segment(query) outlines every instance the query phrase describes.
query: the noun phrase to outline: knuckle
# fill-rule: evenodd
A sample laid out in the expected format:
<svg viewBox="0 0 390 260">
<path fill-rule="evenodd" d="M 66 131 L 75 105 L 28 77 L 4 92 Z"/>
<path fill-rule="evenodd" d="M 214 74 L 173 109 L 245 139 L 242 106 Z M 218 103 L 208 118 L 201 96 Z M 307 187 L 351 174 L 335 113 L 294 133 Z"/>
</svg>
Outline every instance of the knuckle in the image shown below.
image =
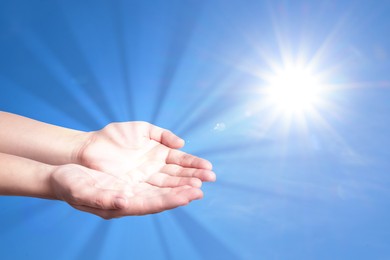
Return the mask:
<svg viewBox="0 0 390 260">
<path fill-rule="evenodd" d="M 94 203 L 98 208 L 103 208 L 105 207 L 104 198 L 100 196 L 99 196 L 95 198 Z"/>
<path fill-rule="evenodd" d="M 183 162 L 184 163 L 189 166 L 192 167 L 195 160 L 195 157 L 188 154 L 187 153 L 184 157 Z"/>
<path fill-rule="evenodd" d="M 183 171 L 185 171 L 180 167 L 176 167 L 174 170 L 174 174 L 177 176 L 179 176 L 183 175 Z"/>
<path fill-rule="evenodd" d="M 187 154 L 183 154 L 180 159 L 180 163 L 182 164 L 187 162 L 190 158 L 191 157 Z"/>
<path fill-rule="evenodd" d="M 82 201 L 82 200 L 79 194 L 76 190 L 72 189 L 70 189 L 66 192 L 68 193 L 68 197 L 71 203 L 78 205 L 80 205 Z"/>
</svg>

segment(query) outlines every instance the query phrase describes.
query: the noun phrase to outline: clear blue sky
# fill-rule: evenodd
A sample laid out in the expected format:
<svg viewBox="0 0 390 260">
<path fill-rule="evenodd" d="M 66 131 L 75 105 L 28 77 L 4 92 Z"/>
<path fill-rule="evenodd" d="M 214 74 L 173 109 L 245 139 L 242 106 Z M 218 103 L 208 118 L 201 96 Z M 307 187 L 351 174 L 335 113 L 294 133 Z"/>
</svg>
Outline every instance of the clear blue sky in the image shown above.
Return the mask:
<svg viewBox="0 0 390 260">
<path fill-rule="evenodd" d="M 390 259 L 390 18 L 390 1 L 276 1 L 244 0 L 186 1 L 34 1 L 0 1 L 0 109 L 59 125 L 85 130 L 96 130 L 113 121 L 145 120 L 170 129 L 187 140 L 185 150 L 211 160 L 218 175 L 217 183 L 204 185 L 205 198 L 186 207 L 156 215 L 107 221 L 72 209 L 64 203 L 26 198 L 0 197 L 0 258 L 5 259 L 375 259 Z M 289 63 L 301 63 L 309 65 L 321 78 L 325 91 L 311 113 L 289 116 L 265 102 L 267 98 L 262 90 L 268 85 L 267 76 Z"/>
</svg>

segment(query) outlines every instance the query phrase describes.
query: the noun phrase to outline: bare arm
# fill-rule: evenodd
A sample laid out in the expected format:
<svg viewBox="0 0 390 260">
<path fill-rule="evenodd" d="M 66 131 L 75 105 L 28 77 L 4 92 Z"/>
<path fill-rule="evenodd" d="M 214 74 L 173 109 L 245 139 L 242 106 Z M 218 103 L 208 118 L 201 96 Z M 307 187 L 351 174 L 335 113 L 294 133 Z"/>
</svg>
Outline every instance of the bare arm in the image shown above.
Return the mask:
<svg viewBox="0 0 390 260">
<path fill-rule="evenodd" d="M 87 137 L 85 132 L 65 128 L 48 124 L 24 117 L 9 113 L 0 111 L 0 152 L 15 155 L 50 164 L 57 165 L 76 162 L 77 153 L 81 146 L 85 141 Z"/>
<path fill-rule="evenodd" d="M 121 181 L 109 175 L 80 166 L 72 164 L 57 166 L 53 166 L 28 159 L 8 154 L 0 153 L 0 195 L 23 196 L 61 200 L 65 201 L 73 206 L 85 206 L 102 209 L 118 209 L 126 207 L 127 203 L 126 185 Z"/>
<path fill-rule="evenodd" d="M 19 196 L 24 196 L 49 199 L 62 200 L 67 202 L 72 206 L 83 206 L 101 209 L 120 209 L 127 206 L 127 198 L 125 184 L 119 180 L 101 172 L 94 171 L 78 165 L 71 164 L 59 166 L 53 166 L 28 159 L 8 154 L 0 153 L 0 195 Z"/>
<path fill-rule="evenodd" d="M 27 159 L 11 155 L 0 153 L 0 195 L 4 195 L 27 196 L 51 199 L 55 199 L 55 195 L 50 186 L 50 174 L 54 168 L 52 166 Z"/>
</svg>

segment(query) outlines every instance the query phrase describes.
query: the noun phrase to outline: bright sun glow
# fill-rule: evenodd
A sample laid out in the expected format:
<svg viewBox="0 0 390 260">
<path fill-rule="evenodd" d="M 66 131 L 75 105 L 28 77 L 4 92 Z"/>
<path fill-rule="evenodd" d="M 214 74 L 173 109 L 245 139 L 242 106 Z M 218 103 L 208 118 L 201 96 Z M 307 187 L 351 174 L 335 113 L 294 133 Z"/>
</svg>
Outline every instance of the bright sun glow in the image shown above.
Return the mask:
<svg viewBox="0 0 390 260">
<path fill-rule="evenodd" d="M 320 96 L 321 84 L 314 74 L 307 69 L 301 68 L 285 68 L 285 69 L 275 72 L 275 74 L 268 78 L 268 83 L 266 89 L 266 94 L 269 102 L 274 106 L 286 113 L 292 114 L 293 113 L 305 113 L 317 106 L 320 100 Z"/>
<path fill-rule="evenodd" d="M 261 115 L 260 122 L 261 126 L 264 131 L 273 130 L 285 136 L 295 131 L 302 133 L 306 133 L 310 127 L 320 125 L 327 128 L 330 128 L 324 117 L 324 113 L 334 113 L 335 106 L 333 102 L 334 92 L 339 87 L 330 83 L 333 70 L 321 67 L 317 58 L 306 59 L 302 57 L 294 57 L 283 52 L 282 59 L 280 60 L 269 57 L 265 58 L 268 66 L 263 70 L 256 71 L 256 75 L 261 79 L 261 86 L 257 81 L 254 85 L 253 90 L 260 95 L 253 98 L 253 103 L 249 104 L 248 115 L 257 114 Z"/>
</svg>

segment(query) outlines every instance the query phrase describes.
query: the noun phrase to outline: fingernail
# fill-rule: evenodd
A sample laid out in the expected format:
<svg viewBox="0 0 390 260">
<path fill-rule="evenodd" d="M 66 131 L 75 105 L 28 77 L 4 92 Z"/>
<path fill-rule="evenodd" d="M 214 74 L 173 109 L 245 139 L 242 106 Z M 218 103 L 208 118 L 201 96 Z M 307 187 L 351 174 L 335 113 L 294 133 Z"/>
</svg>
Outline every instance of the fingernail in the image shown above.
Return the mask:
<svg viewBox="0 0 390 260">
<path fill-rule="evenodd" d="M 210 176 L 210 181 L 215 182 L 216 181 L 216 177 L 217 178 L 215 173 L 211 173 Z"/>
<path fill-rule="evenodd" d="M 191 186 L 195 187 L 196 188 L 200 188 L 202 185 L 202 181 L 198 179 L 194 178 L 191 182 Z"/>
<path fill-rule="evenodd" d="M 114 201 L 115 205 L 116 208 L 121 209 L 126 207 L 127 200 L 121 197 L 116 197 Z"/>
<path fill-rule="evenodd" d="M 202 168 L 210 170 L 212 170 L 213 166 L 211 162 L 209 161 L 204 159 L 203 166 Z"/>
</svg>

